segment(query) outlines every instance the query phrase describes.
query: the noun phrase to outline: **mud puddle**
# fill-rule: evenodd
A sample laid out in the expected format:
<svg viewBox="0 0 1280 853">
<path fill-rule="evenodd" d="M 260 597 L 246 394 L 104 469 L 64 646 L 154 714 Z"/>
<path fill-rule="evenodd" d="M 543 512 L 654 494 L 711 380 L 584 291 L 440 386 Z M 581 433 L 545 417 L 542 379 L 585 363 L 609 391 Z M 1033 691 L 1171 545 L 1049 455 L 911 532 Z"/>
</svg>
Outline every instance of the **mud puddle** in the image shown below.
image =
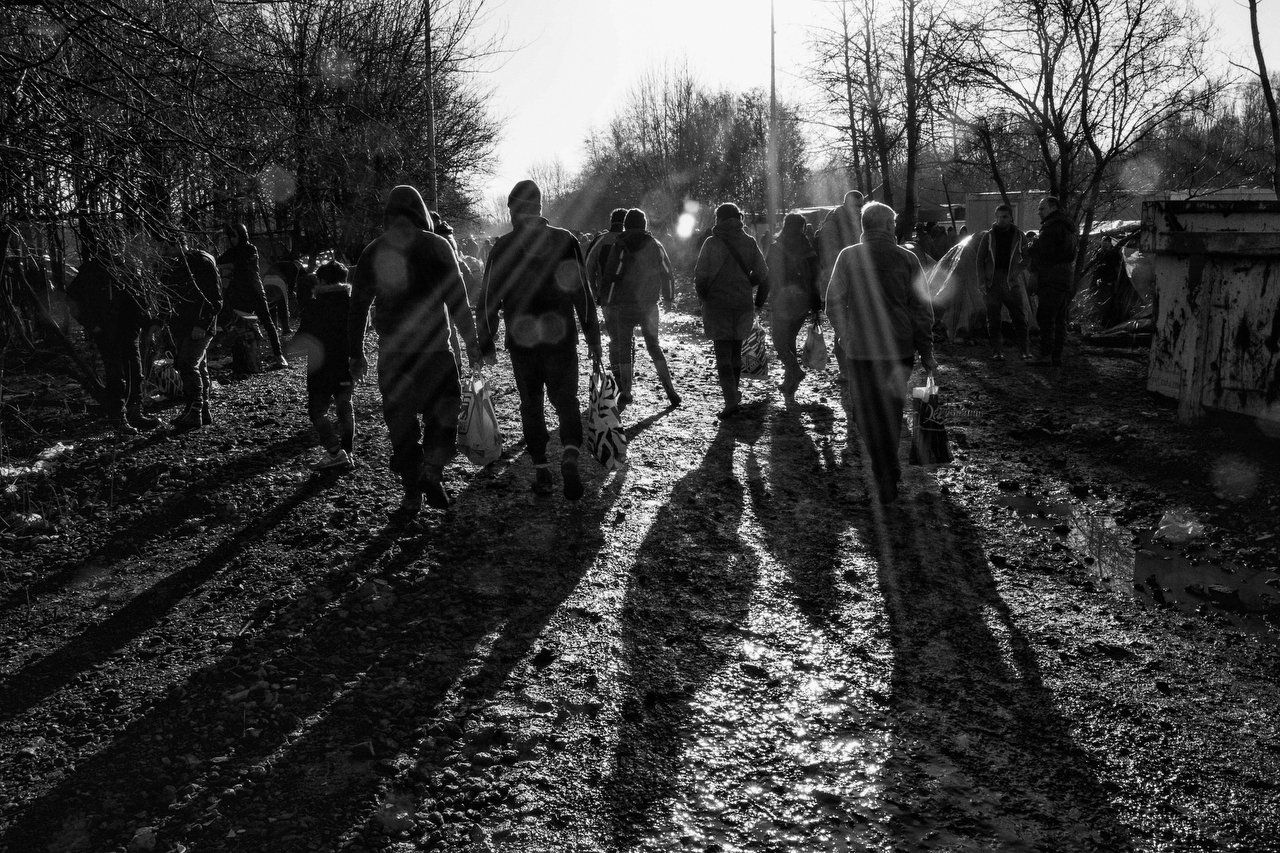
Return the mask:
<svg viewBox="0 0 1280 853">
<path fill-rule="evenodd" d="M 1189 542 L 1174 544 L 1160 537 L 1158 528 L 1132 529 L 1118 522 L 1102 504 L 1027 495 L 1004 495 L 996 503 L 1010 510 L 1028 527 L 1050 530 L 1090 568 L 1096 582 L 1114 594 L 1152 605 L 1170 605 L 1181 611 L 1208 617 L 1210 622 L 1225 623 L 1280 644 L 1280 582 L 1273 573 L 1236 565 L 1193 535 Z"/>
</svg>

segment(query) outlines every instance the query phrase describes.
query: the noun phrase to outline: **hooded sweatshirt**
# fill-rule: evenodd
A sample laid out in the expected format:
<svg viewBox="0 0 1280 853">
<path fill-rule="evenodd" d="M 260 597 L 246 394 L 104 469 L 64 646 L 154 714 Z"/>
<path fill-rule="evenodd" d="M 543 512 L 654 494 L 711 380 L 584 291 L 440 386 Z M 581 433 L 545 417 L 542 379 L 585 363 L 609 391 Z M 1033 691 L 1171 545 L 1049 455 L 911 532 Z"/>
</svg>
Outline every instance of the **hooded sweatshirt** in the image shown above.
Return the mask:
<svg viewBox="0 0 1280 853">
<path fill-rule="evenodd" d="M 798 216 L 793 220 L 789 214 L 777 239 L 771 244 L 766 259 L 770 275 L 770 286 L 775 301 L 790 291 L 798 291 L 808 297 L 810 307 L 817 308 L 821 306 L 822 300 L 818 280 L 819 273 L 817 252 L 803 229 L 804 219 Z"/>
<path fill-rule="evenodd" d="M 362 251 L 354 272 L 348 319 L 348 343 L 352 356 L 361 354 L 371 305 L 377 303 L 374 325 L 379 337 L 379 352 L 409 353 L 446 352 L 450 350 L 449 318 L 470 348 L 475 344 L 475 326 L 459 266 L 452 246 L 445 239 L 433 233 L 425 204 L 415 188 L 399 185 L 390 192 L 384 215 L 403 214 L 419 228 L 406 246 L 397 245 L 385 232 Z"/>
<path fill-rule="evenodd" d="M 216 262 L 219 267 L 231 266 L 230 282 L 225 295 L 225 302 L 231 309 L 248 314 L 256 314 L 260 304 L 267 299 L 260 274 L 258 250 L 250 241 L 246 226 L 239 222 L 234 227 L 239 242 L 219 255 Z"/>
<path fill-rule="evenodd" d="M 624 231 L 610 249 L 600 293 L 601 306 L 633 306 L 648 307 L 657 304 L 660 297 L 668 301 L 674 299 L 673 278 L 669 258 L 662 244 L 646 230 L 632 228 Z"/>
<path fill-rule="evenodd" d="M 1030 271 L 1037 276 L 1039 289 L 1066 293 L 1074 293 L 1073 271 L 1078 239 L 1077 226 L 1062 210 L 1054 210 L 1043 221 L 1037 238 L 1027 251 Z"/>
<path fill-rule="evenodd" d="M 223 303 L 216 263 L 213 257 L 206 252 L 193 250 L 183 252 L 173 259 L 161 284 L 172 302 L 172 324 L 179 330 L 203 329 L 207 332 L 212 330 Z"/>
</svg>

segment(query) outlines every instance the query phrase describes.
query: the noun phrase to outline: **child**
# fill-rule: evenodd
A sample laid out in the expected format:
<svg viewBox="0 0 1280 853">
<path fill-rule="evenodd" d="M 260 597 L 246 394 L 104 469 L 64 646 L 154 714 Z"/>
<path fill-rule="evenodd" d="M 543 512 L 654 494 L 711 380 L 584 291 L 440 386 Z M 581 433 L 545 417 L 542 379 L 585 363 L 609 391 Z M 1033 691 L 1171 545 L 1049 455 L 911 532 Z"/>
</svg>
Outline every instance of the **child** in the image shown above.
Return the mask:
<svg viewBox="0 0 1280 853">
<path fill-rule="evenodd" d="M 316 271 L 317 284 L 306 294 L 300 293 L 301 319 L 296 346 L 308 353 L 307 373 L 308 415 L 318 432 L 326 452 L 311 466 L 317 470 L 352 467 L 354 424 L 352 401 L 353 380 L 349 365 L 347 321 L 352 286 L 347 283 L 348 268 L 339 262 L 328 262 Z M 337 412 L 337 429 L 326 417 L 331 401 Z"/>
</svg>

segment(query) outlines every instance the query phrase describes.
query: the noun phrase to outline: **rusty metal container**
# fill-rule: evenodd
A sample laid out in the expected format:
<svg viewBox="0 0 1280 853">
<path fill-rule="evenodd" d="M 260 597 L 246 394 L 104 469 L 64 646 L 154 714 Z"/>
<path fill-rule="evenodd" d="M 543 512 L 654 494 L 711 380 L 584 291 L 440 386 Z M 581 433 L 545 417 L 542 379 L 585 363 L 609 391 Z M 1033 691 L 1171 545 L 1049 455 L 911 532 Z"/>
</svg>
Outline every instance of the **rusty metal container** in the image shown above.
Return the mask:
<svg viewBox="0 0 1280 853">
<path fill-rule="evenodd" d="M 1280 426 L 1280 356 L 1267 345 L 1280 330 L 1280 201 L 1198 199 L 1148 201 L 1143 205 L 1142 250 L 1154 256 L 1155 302 L 1155 333 L 1150 355 L 1148 389 L 1179 401 L 1179 419 L 1193 422 L 1208 408 L 1238 413 L 1266 422 L 1270 433 Z"/>
</svg>

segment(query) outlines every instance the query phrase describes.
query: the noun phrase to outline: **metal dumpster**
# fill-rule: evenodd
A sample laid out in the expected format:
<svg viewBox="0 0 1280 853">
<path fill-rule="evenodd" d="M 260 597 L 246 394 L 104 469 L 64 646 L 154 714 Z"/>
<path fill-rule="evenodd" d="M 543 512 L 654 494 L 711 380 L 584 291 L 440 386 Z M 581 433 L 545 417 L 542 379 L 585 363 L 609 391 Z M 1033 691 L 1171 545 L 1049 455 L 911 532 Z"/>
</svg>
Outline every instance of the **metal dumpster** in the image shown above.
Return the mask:
<svg viewBox="0 0 1280 853">
<path fill-rule="evenodd" d="M 1143 205 L 1142 249 L 1154 256 L 1155 302 L 1155 333 L 1150 354 L 1148 389 L 1179 401 L 1179 418 L 1194 421 L 1208 408 L 1244 414 L 1266 422 L 1270 433 L 1280 426 L 1280 354 L 1272 353 L 1266 342 L 1280 330 L 1280 201 L 1201 200 L 1151 200 Z"/>
</svg>

